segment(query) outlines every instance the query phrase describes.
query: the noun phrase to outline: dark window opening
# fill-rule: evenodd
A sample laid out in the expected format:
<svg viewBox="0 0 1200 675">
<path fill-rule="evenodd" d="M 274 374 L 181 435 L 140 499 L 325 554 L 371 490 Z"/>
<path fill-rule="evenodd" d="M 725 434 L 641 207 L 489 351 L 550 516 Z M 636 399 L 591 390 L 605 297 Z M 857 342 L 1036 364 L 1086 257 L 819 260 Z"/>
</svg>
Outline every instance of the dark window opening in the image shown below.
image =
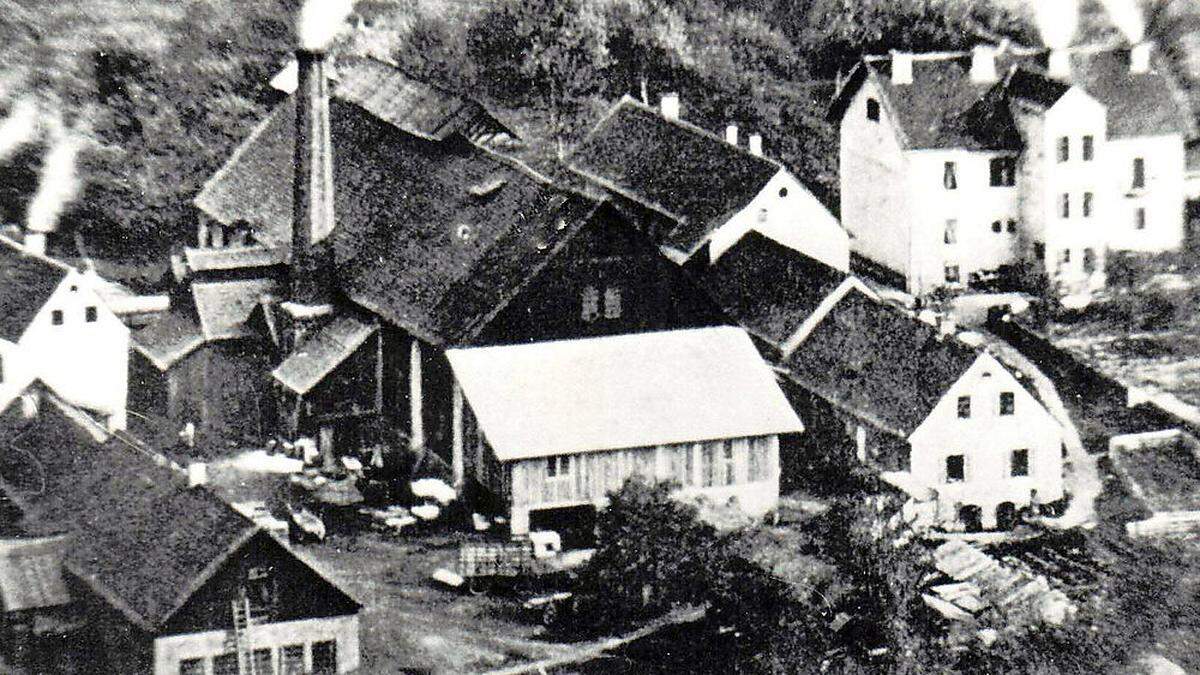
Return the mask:
<svg viewBox="0 0 1200 675">
<path fill-rule="evenodd" d="M 999 157 L 990 159 L 990 186 L 1013 186 L 1015 183 L 1015 176 L 1016 160 L 1012 157 Z"/>
<path fill-rule="evenodd" d="M 965 464 L 963 455 L 951 455 L 946 457 L 945 464 L 947 482 L 959 482 L 965 480 Z"/>
<path fill-rule="evenodd" d="M 334 641 L 323 641 L 312 643 L 312 665 L 314 675 L 335 675 L 337 672 L 337 643 Z"/>
<path fill-rule="evenodd" d="M 779 197 L 784 198 L 788 197 L 788 188 L 786 187 L 781 187 L 778 193 Z"/>
<path fill-rule="evenodd" d="M 1010 476 L 1029 476 L 1029 451 L 1026 449 L 1017 449 L 1012 452 Z"/>
<path fill-rule="evenodd" d="M 1036 259 L 1040 261 L 1044 261 L 1045 257 L 1045 244 L 1041 242 L 1034 242 L 1033 247 L 1033 252 Z"/>
<path fill-rule="evenodd" d="M 944 270 L 946 283 L 957 283 L 960 279 L 959 267 L 956 265 L 946 265 Z"/>
<path fill-rule="evenodd" d="M 1083 161 L 1092 161 L 1094 156 L 1094 138 L 1090 135 L 1085 135 L 1082 139 L 1082 157 Z"/>
<path fill-rule="evenodd" d="M 1086 192 L 1083 194 L 1082 211 L 1083 218 L 1091 217 L 1093 212 L 1093 192 Z"/>
<path fill-rule="evenodd" d="M 1146 210 L 1144 207 L 1140 207 L 1135 210 L 1135 229 L 1142 230 L 1146 228 Z"/>
<path fill-rule="evenodd" d="M 1001 392 L 999 397 L 1000 411 L 1000 415 L 1013 415 L 1015 410 L 1015 395 L 1011 392 Z"/>
<path fill-rule="evenodd" d="M 53 325 L 63 325 L 64 321 L 64 316 L 62 310 L 52 310 L 51 315 L 51 321 Z"/>
<path fill-rule="evenodd" d="M 960 396 L 957 400 L 957 416 L 960 418 L 969 418 L 971 414 L 971 396 Z"/>
<path fill-rule="evenodd" d="M 1136 189 L 1145 187 L 1145 159 L 1140 157 L 1133 160 L 1133 167 L 1132 188 Z"/>
<path fill-rule="evenodd" d="M 1063 193 L 1060 197 L 1060 217 L 1065 219 L 1070 217 L 1070 197 L 1069 193 Z"/>
<path fill-rule="evenodd" d="M 997 220 L 992 223 L 992 231 L 995 233 L 1001 233 L 1003 228 L 1001 221 Z"/>
<path fill-rule="evenodd" d="M 866 104 L 866 111 L 867 119 L 876 122 L 880 120 L 880 106 L 879 101 L 873 98 L 868 98 Z"/>
<path fill-rule="evenodd" d="M 1007 229 L 1008 233 L 1012 234 L 1016 233 L 1017 227 L 1017 221 L 1014 219 L 1009 219 L 1007 222 Z"/>
<path fill-rule="evenodd" d="M 305 667 L 304 661 L 305 651 L 305 645 L 302 644 L 284 645 L 280 651 L 280 669 L 281 675 L 304 675 Z"/>
<path fill-rule="evenodd" d="M 97 313 L 97 307 L 93 306 L 89 306 L 85 308 L 85 321 L 90 323 L 91 322 L 96 322 L 98 314 Z"/>
<path fill-rule="evenodd" d="M 955 162 L 945 162 L 944 165 L 943 184 L 945 189 L 950 190 L 958 189 L 957 188 L 956 166 Z"/>
<path fill-rule="evenodd" d="M 1069 161 L 1070 155 L 1070 148 L 1069 137 L 1059 137 L 1057 144 L 1057 161 L 1061 163 Z"/>
<path fill-rule="evenodd" d="M 1085 248 L 1083 251 L 1083 258 L 1082 262 L 1084 273 L 1091 273 L 1095 271 L 1096 267 L 1095 253 L 1093 249 L 1089 248 Z"/>
<path fill-rule="evenodd" d="M 180 675 L 204 675 L 205 671 L 204 664 L 204 659 L 200 658 L 190 658 L 181 660 L 179 664 L 179 671 Z"/>
<path fill-rule="evenodd" d="M 569 476 L 571 471 L 571 458 L 568 454 L 561 456 L 556 456 L 547 458 L 547 477 L 551 478 Z"/>
</svg>

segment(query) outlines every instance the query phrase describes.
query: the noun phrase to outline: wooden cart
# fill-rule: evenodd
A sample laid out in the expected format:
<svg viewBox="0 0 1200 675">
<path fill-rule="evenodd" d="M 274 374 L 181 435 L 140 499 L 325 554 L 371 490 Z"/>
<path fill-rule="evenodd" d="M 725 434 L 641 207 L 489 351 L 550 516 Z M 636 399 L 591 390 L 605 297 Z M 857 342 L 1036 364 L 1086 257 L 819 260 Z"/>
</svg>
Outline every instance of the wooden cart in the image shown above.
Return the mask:
<svg viewBox="0 0 1200 675">
<path fill-rule="evenodd" d="M 474 593 L 480 593 L 497 580 L 508 580 L 518 585 L 527 586 L 540 578 L 567 572 L 586 561 L 587 557 L 574 554 L 536 557 L 533 542 L 525 540 L 503 542 L 465 542 L 460 545 L 457 572 L 467 583 L 468 590 Z"/>
</svg>

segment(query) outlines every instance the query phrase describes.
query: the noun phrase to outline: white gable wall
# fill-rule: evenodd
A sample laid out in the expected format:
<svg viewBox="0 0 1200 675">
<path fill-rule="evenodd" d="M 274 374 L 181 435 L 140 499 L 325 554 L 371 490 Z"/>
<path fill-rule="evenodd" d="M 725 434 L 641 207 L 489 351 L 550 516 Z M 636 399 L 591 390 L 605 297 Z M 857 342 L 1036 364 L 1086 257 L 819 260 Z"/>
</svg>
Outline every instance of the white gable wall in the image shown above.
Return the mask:
<svg viewBox="0 0 1200 675">
<path fill-rule="evenodd" d="M 1058 424 L 1039 402 L 1021 386 L 995 358 L 985 353 L 981 355 L 967 371 L 946 393 L 928 417 L 910 436 L 910 472 L 914 482 L 935 491 L 941 509 L 953 514 L 961 504 L 981 507 L 985 527 L 993 527 L 998 504 L 1010 502 L 1019 508 L 1034 503 L 1054 502 L 1062 497 L 1062 431 Z M 1029 476 L 1011 477 L 1011 452 L 1018 449 L 1029 449 Z M 965 459 L 964 480 L 950 483 L 946 476 L 946 458 L 951 455 L 963 455 Z M 1014 415 L 999 415 L 999 401 L 1001 392 L 1014 393 Z M 969 418 L 958 418 L 958 396 L 971 396 L 971 414 Z"/>
<path fill-rule="evenodd" d="M 748 204 L 711 235 L 710 242 L 711 259 L 715 261 L 749 231 L 753 229 L 778 242 L 844 272 L 849 270 L 849 238 L 839 222 L 811 193 L 801 182 L 782 168 Z"/>
<path fill-rule="evenodd" d="M 1116 198 L 1111 205 L 1114 211 L 1110 220 L 1109 243 L 1111 249 L 1150 252 L 1176 250 L 1182 246 L 1184 235 L 1185 153 L 1183 136 L 1175 135 L 1110 139 L 1107 144 L 1107 164 L 1111 189 Z M 1133 165 L 1136 156 L 1145 159 L 1145 188 L 1132 189 Z M 1137 208 L 1145 208 L 1146 228 L 1139 231 L 1135 226 Z"/>
<path fill-rule="evenodd" d="M 35 316 L 16 345 L 9 345 L 5 361 L 6 376 L 11 367 L 25 386 L 37 377 L 68 402 L 109 416 L 111 428 L 125 428 L 128 369 L 129 329 L 104 305 L 88 278 L 72 270 L 63 280 L 47 302 Z M 6 404 L 16 392 L 0 388 L 1 404 Z M 87 307 L 96 307 L 96 322 L 86 322 Z M 54 310 L 62 311 L 63 324 L 54 326 L 53 315 Z"/>
</svg>

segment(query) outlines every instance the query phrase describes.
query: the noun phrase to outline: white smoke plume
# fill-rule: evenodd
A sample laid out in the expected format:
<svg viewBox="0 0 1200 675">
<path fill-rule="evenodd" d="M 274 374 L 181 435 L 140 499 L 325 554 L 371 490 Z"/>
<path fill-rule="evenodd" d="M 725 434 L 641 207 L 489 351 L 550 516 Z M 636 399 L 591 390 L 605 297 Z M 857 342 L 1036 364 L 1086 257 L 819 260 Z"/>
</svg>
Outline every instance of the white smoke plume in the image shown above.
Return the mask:
<svg viewBox="0 0 1200 675">
<path fill-rule="evenodd" d="M 1079 0 L 1032 0 L 1036 25 L 1045 45 L 1053 49 L 1062 49 L 1070 46 L 1077 31 L 1079 20 Z"/>
<path fill-rule="evenodd" d="M 21 96 L 13 105 L 8 116 L 0 122 L 0 161 L 7 160 L 20 148 L 36 139 L 39 130 L 38 117 L 38 107 L 36 101 L 30 96 Z"/>
<path fill-rule="evenodd" d="M 26 225 L 30 232 L 53 232 L 57 226 L 58 219 L 65 207 L 78 196 L 81 186 L 76 165 L 77 156 L 83 147 L 87 135 L 78 130 L 67 128 L 59 114 L 47 120 L 47 137 L 50 147 L 44 159 L 37 190 L 28 207 Z"/>
<path fill-rule="evenodd" d="M 1145 38 L 1146 25 L 1144 16 L 1137 0 L 1100 0 L 1114 25 L 1118 28 L 1131 44 L 1137 44 Z"/>
<path fill-rule="evenodd" d="M 297 26 L 300 45 L 304 50 L 321 51 L 327 49 L 343 28 L 354 6 L 354 0 L 307 0 L 301 9 Z"/>
</svg>

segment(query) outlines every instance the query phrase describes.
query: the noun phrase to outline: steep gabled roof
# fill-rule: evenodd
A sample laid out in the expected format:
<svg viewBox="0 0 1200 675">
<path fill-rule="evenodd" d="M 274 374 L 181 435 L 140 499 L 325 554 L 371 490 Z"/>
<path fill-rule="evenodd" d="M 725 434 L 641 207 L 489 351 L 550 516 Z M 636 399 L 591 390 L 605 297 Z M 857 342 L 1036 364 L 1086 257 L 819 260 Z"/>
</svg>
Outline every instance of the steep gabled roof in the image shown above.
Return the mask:
<svg viewBox="0 0 1200 675">
<path fill-rule="evenodd" d="M 455 340 L 469 333 L 543 265 L 562 243 L 574 235 L 597 207 L 597 202 L 556 188 L 524 166 L 473 145 L 459 135 L 435 142 L 406 133 L 355 105 L 335 98 L 330 104 L 337 224 L 332 234 L 338 269 L 337 280 L 345 296 L 389 321 L 435 344 Z M 292 108 L 280 107 L 210 182 L 199 202 L 215 218 L 224 222 L 249 221 L 259 238 L 271 245 L 288 245 L 292 216 Z"/>
<path fill-rule="evenodd" d="M 906 438 L 921 424 L 948 390 L 978 358 L 978 353 L 952 337 L 942 337 L 935 328 L 854 290 L 841 299 L 792 354 L 785 365 L 793 381 L 817 395 L 890 433 Z"/>
<path fill-rule="evenodd" d="M 273 279 L 241 279 L 205 282 L 194 281 L 191 286 L 194 305 L 205 340 L 210 341 L 243 337 L 252 334 L 247 324 L 253 310 L 258 307 L 263 297 L 276 293 L 279 289 L 279 283 Z"/>
<path fill-rule="evenodd" d="M 755 231 L 750 231 L 713 264 L 696 271 L 700 284 L 725 312 L 752 334 L 777 346 L 783 344 L 817 308 L 823 300 L 847 278 L 846 274 L 781 244 Z"/>
<path fill-rule="evenodd" d="M 327 375 L 346 359 L 378 329 L 377 324 L 369 319 L 344 312 L 331 319 L 310 333 L 271 374 L 278 382 L 297 394 L 306 394 Z"/>
<path fill-rule="evenodd" d="M 783 169 L 778 163 L 727 143 L 721 138 L 682 120 L 667 120 L 657 111 L 626 97 L 615 105 L 570 156 L 568 162 L 571 169 L 602 187 L 666 215 L 677 221 L 674 229 L 666 233 L 663 243 L 690 254 L 706 241 L 709 234 L 758 195 L 769 180 Z"/>
<path fill-rule="evenodd" d="M 1193 125 L 1189 109 L 1182 94 L 1167 75 L 1153 67 L 1147 73 L 1130 73 L 1128 50 L 1114 50 L 1080 51 L 1072 54 L 1072 79 L 1108 108 L 1108 134 L 1110 138 L 1117 138 L 1174 134 L 1190 135 Z"/>
<path fill-rule="evenodd" d="M 21 508 L 23 529 L 30 535 L 72 534 L 65 558 L 66 567 L 135 624 L 152 632 L 163 624 L 224 560 L 260 530 L 205 488 L 188 488 L 183 476 L 159 464 L 130 443 L 111 436 L 101 441 L 77 419 L 81 414 L 51 400 L 44 400 L 37 418 L 27 421 L 12 407 L 0 416 L 0 489 Z"/>
<path fill-rule="evenodd" d="M 134 349 L 145 356 L 158 369 L 165 371 L 203 345 L 206 339 L 197 319 L 189 308 L 172 307 L 149 325 L 131 334 L 131 344 Z"/>
<path fill-rule="evenodd" d="M 0 236 L 0 338 L 13 342 L 19 340 L 34 317 L 42 308 L 69 272 L 69 268 L 63 264 L 26 253 L 16 244 Z"/>
<path fill-rule="evenodd" d="M 447 357 L 487 441 L 501 462 L 552 455 L 800 432 L 804 428 L 747 335 L 739 327 L 714 327 L 512 345 L 446 350 Z"/>
</svg>

